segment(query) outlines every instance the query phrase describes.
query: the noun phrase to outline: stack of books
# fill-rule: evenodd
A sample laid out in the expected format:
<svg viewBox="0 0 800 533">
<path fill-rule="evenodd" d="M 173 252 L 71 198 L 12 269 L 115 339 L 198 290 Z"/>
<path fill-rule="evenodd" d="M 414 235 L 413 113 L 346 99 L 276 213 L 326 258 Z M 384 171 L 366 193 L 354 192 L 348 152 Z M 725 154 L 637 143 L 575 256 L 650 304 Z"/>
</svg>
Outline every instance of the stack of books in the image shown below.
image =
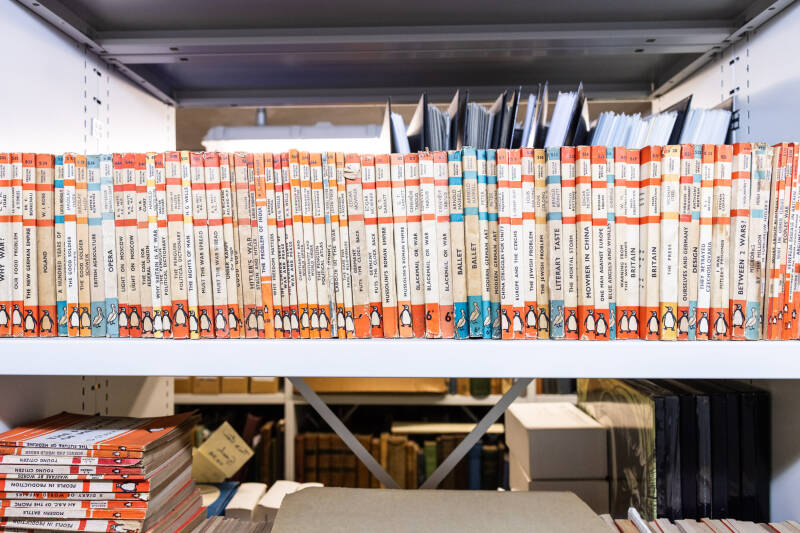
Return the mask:
<svg viewBox="0 0 800 533">
<path fill-rule="evenodd" d="M 157 418 L 126 418 L 63 413 L 29 425 L 21 426 L 0 435 L 0 531 L 47 530 L 138 533 L 143 531 L 162 532 L 191 531 L 205 516 L 200 494 L 192 480 L 189 432 L 196 420 L 192 413 Z"/>
</svg>

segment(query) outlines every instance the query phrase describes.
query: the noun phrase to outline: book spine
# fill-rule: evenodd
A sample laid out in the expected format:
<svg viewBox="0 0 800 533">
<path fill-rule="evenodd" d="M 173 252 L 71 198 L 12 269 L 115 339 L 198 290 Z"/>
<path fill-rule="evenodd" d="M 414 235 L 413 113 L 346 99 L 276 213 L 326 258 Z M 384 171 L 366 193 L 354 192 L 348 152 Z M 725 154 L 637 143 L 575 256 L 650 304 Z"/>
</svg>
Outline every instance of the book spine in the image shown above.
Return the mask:
<svg viewBox="0 0 800 533">
<path fill-rule="evenodd" d="M 392 202 L 391 157 L 387 154 L 377 155 L 375 160 L 377 220 L 381 300 L 383 315 L 383 329 L 385 338 L 394 338 L 398 336 L 398 312 L 395 261 L 394 223 L 393 219 Z"/>
<path fill-rule="evenodd" d="M 85 156 L 76 154 L 75 159 L 77 243 L 77 267 L 79 323 L 79 337 L 91 336 L 91 297 L 89 263 L 88 190 L 87 161 Z"/>
<path fill-rule="evenodd" d="M 23 204 L 23 253 L 22 257 L 24 318 L 22 320 L 22 327 L 25 337 L 37 337 L 39 333 L 38 321 L 39 313 L 38 282 L 38 267 L 36 263 L 39 257 L 37 244 L 36 207 L 36 154 L 24 153 L 21 157 L 21 165 Z"/>
<path fill-rule="evenodd" d="M 331 268 L 332 302 L 329 316 L 331 323 L 333 337 L 345 337 L 344 325 L 339 323 L 337 316 L 341 310 L 343 317 L 344 303 L 344 298 L 342 272 L 342 256 L 339 207 L 337 195 L 338 195 L 336 179 L 336 153 L 328 152 L 324 164 L 326 173 L 323 177 L 325 184 L 326 209 L 330 214 L 329 241 L 328 255 Z"/>
<path fill-rule="evenodd" d="M 409 265 L 410 269 L 412 325 L 415 337 L 423 337 L 425 332 L 424 288 L 423 283 L 422 236 L 420 194 L 419 187 L 418 154 L 405 154 L 404 159 L 404 175 L 406 191 L 406 218 L 408 230 L 409 246 Z"/>
<path fill-rule="evenodd" d="M 12 252 L 11 248 L 12 232 L 12 186 L 10 160 L 9 153 L 0 153 L 0 338 L 9 336 L 11 328 L 12 291 L 11 268 Z M 63 160 L 60 156 L 56 156 L 54 182 L 56 200 L 54 210 L 55 232 L 55 263 L 56 275 L 63 274 L 63 202 L 60 206 L 58 201 L 63 199 Z M 63 285 L 57 277 L 56 295 L 57 309 L 61 309 L 60 302 L 65 299 Z"/>
<path fill-rule="evenodd" d="M 787 191 L 789 186 L 788 181 L 791 180 L 791 193 L 787 193 L 787 217 L 788 223 L 786 268 L 784 286 L 783 328 L 782 339 L 787 340 L 797 339 L 797 302 L 795 296 L 796 283 L 793 281 L 799 258 L 796 253 L 800 250 L 798 242 L 800 238 L 800 224 L 797 220 L 800 216 L 800 184 L 798 180 L 798 143 L 789 143 L 790 153 L 788 161 L 791 170 L 787 174 Z"/>
<path fill-rule="evenodd" d="M 254 173 L 256 220 L 256 235 L 254 241 L 257 246 L 259 292 L 257 300 L 260 304 L 257 314 L 257 324 L 259 335 L 262 331 L 265 338 L 275 338 L 275 329 L 273 319 L 273 270 L 270 263 L 270 257 L 267 188 L 267 173 L 272 174 L 272 163 L 271 156 L 267 154 L 254 154 Z"/>
<path fill-rule="evenodd" d="M 678 331 L 678 315 L 679 275 L 679 234 L 680 184 L 681 174 L 680 170 L 681 148 L 678 144 L 663 147 L 662 158 L 661 205 L 660 224 L 661 228 L 660 253 L 660 294 L 659 298 L 660 336 L 661 340 L 676 340 Z"/>
<path fill-rule="evenodd" d="M 535 204 L 536 238 L 536 253 L 537 271 L 536 275 L 537 293 L 537 338 L 546 339 L 550 338 L 550 307 L 549 278 L 550 271 L 549 260 L 549 241 L 546 215 L 548 207 L 547 182 L 547 166 L 546 153 L 544 149 L 534 149 L 534 182 Z"/>
<path fill-rule="evenodd" d="M 420 201 L 422 236 L 422 266 L 423 286 L 425 302 L 425 336 L 429 338 L 441 338 L 439 296 L 439 279 L 437 265 L 438 253 L 436 225 L 435 184 L 433 153 L 429 152 L 419 152 Z"/>
<path fill-rule="evenodd" d="M 783 160 L 784 176 L 784 183 L 783 196 L 781 200 L 782 210 L 781 237 L 781 244 L 778 252 L 780 257 L 778 273 L 779 280 L 776 284 L 779 292 L 777 320 L 775 327 L 777 340 L 782 339 L 785 323 L 785 316 L 788 312 L 787 302 L 788 296 L 784 290 L 784 280 L 786 276 L 788 251 L 789 244 L 790 208 L 791 193 L 792 189 L 793 143 L 782 143 L 785 151 L 785 156 Z"/>
<path fill-rule="evenodd" d="M 616 222 L 615 199 L 616 179 L 614 153 L 613 147 L 606 147 L 606 164 L 607 226 L 607 237 L 606 255 L 608 263 L 607 269 L 608 277 L 607 281 L 609 314 L 608 315 L 609 338 L 614 341 L 617 337 L 616 324 L 617 311 L 616 272 Z"/>
<path fill-rule="evenodd" d="M 640 184 L 640 153 L 639 149 L 627 150 L 627 178 L 626 182 L 627 221 L 628 263 L 629 282 L 627 294 L 627 338 L 639 338 L 640 317 L 639 312 L 641 287 L 642 283 L 642 252 L 640 242 L 641 191 Z"/>
<path fill-rule="evenodd" d="M 481 298 L 480 307 L 481 314 L 480 331 L 480 337 L 492 339 L 492 316 L 491 312 L 492 268 L 491 262 L 488 206 L 487 163 L 487 155 L 486 150 L 477 150 L 478 199 L 479 219 L 478 244 L 478 255 L 480 271 Z M 531 173 L 532 171 L 532 154 L 531 156 Z M 532 175 L 531 177 L 531 189 L 532 187 Z"/>
<path fill-rule="evenodd" d="M 135 176 L 136 184 L 135 188 L 136 208 L 136 236 L 137 240 L 136 257 L 137 279 L 139 283 L 140 311 L 138 318 L 139 324 L 138 328 L 141 332 L 142 337 L 154 337 L 152 286 L 150 270 L 152 260 L 149 240 L 148 221 L 147 161 L 146 154 L 138 153 L 135 156 Z"/>
<path fill-rule="evenodd" d="M 697 311 L 699 290 L 700 246 L 700 236 L 701 226 L 700 222 L 702 205 L 702 175 L 703 145 L 694 145 L 694 161 L 692 191 L 692 219 L 690 233 L 691 273 L 690 281 L 689 326 L 689 340 L 697 340 L 697 323 L 698 315 Z"/>
<path fill-rule="evenodd" d="M 510 239 L 512 262 L 512 272 L 513 276 L 511 288 L 513 301 L 513 313 L 510 317 L 515 340 L 525 338 L 525 328 L 523 320 L 525 299 L 522 275 L 524 266 L 522 189 L 522 170 L 521 153 L 519 149 L 513 149 L 509 153 L 510 201 L 511 227 Z M 560 175 L 559 178 L 559 198 L 558 202 L 560 207 Z"/>
<path fill-rule="evenodd" d="M 203 154 L 204 180 L 204 185 L 206 200 L 208 227 L 210 278 L 213 306 L 212 319 L 215 338 L 230 338 L 230 333 L 226 316 L 228 303 L 227 290 L 225 250 L 225 240 L 221 189 L 220 160 L 218 153 L 208 152 Z"/>
<path fill-rule="evenodd" d="M 549 260 L 549 275 L 550 315 L 549 334 L 551 339 L 559 339 L 564 338 L 563 258 L 562 249 L 561 170 L 561 156 L 559 148 L 547 148 L 547 196 L 548 202 L 546 207 L 549 248 L 548 254 Z"/>
<path fill-rule="evenodd" d="M 783 205 L 785 197 L 785 163 L 789 148 L 784 144 L 773 145 L 773 181 L 773 185 L 770 196 L 769 225 L 767 268 L 767 283 L 763 314 L 765 319 L 763 338 L 770 340 L 776 340 L 781 332 L 777 322 L 782 322 L 778 315 L 782 306 L 781 298 L 783 286 L 780 274 L 781 252 L 783 245 L 782 241 L 784 221 L 783 216 Z"/>
<path fill-rule="evenodd" d="M 283 308 L 281 294 L 282 273 L 280 268 L 277 220 L 276 173 L 280 172 L 279 154 L 264 153 L 266 210 L 267 216 L 267 258 L 271 275 L 271 309 L 269 315 L 273 330 L 274 338 L 283 338 L 282 326 L 283 322 L 282 317 Z M 265 312 L 265 322 L 268 316 Z"/>
<path fill-rule="evenodd" d="M 772 177 L 772 148 L 764 143 L 755 143 L 752 149 L 752 169 L 749 213 L 750 221 L 748 247 L 748 262 L 747 301 L 745 311 L 745 336 L 747 340 L 757 340 L 761 337 L 762 327 L 762 303 L 764 299 L 766 280 L 767 239 L 769 231 L 769 220 L 770 194 Z"/>
<path fill-rule="evenodd" d="M 128 312 L 129 298 L 129 254 L 127 244 L 125 183 L 126 165 L 124 154 L 113 154 L 115 244 L 118 263 L 117 268 L 119 305 L 117 311 L 117 317 L 120 337 L 129 337 Z M 79 323 L 77 265 L 77 228 L 75 230 L 72 248 L 69 242 L 71 229 L 68 225 L 67 230 L 67 251 L 73 250 L 71 253 L 73 265 L 71 270 L 68 263 L 67 271 L 68 275 L 72 274 L 72 289 L 68 280 L 69 337 L 77 336 Z M 72 177 L 73 182 L 75 177 L 74 160 L 67 166 L 65 158 L 65 178 Z M 65 188 L 69 182 L 65 179 Z"/>
<path fill-rule="evenodd" d="M 660 241 L 661 188 L 662 168 L 662 148 L 658 146 L 651 146 L 642 149 L 642 163 L 641 184 L 645 191 L 645 201 L 641 215 L 640 223 L 643 233 L 640 237 L 640 243 L 644 240 L 644 279 L 645 283 L 644 306 L 640 313 L 643 319 L 640 325 L 640 337 L 646 340 L 658 340 L 661 329 L 661 323 L 659 315 L 660 305 L 660 266 L 661 262 Z"/>
<path fill-rule="evenodd" d="M 314 231 L 312 214 L 313 210 L 310 170 L 310 156 L 308 152 L 299 152 L 300 184 L 300 198 L 302 218 L 302 247 L 305 264 L 306 293 L 308 312 L 300 314 L 301 336 L 306 332 L 309 338 L 319 338 L 319 331 L 312 327 L 312 317 L 317 314 L 318 306 L 316 279 L 316 265 L 314 253 Z"/>
<path fill-rule="evenodd" d="M 154 329 L 161 333 L 162 338 L 172 338 L 172 333 L 165 321 L 168 312 L 171 308 L 171 296 L 169 270 L 169 240 L 167 214 L 166 179 L 163 153 L 155 153 L 154 160 L 156 231 L 158 270 L 157 276 L 153 276 L 153 282 L 159 284 L 160 304 L 160 311 L 153 314 Z M 157 257 L 154 252 L 153 258 Z"/>
<path fill-rule="evenodd" d="M 297 271 L 295 267 L 294 230 L 291 202 L 291 182 L 289 176 L 289 162 L 288 153 L 282 153 L 280 157 L 281 165 L 280 176 L 282 204 L 284 235 L 283 243 L 287 277 L 284 286 L 288 298 L 283 305 L 283 329 L 285 338 L 299 338 L 298 304 L 297 285 Z M 276 173 L 276 180 L 279 179 Z"/>
<path fill-rule="evenodd" d="M 561 162 L 561 193 L 562 227 L 563 290 L 565 323 L 564 328 L 564 339 L 578 339 L 578 294 L 577 245 L 578 241 L 576 227 L 576 180 L 575 147 L 562 147 L 560 152 Z M 536 272 L 529 274 L 535 282 Z"/>
<path fill-rule="evenodd" d="M 280 271 L 280 293 L 281 311 L 280 316 L 276 317 L 276 328 L 279 321 L 282 338 L 290 338 L 292 334 L 290 321 L 291 313 L 291 305 L 289 284 L 294 278 L 294 271 L 288 273 L 288 265 L 289 261 L 287 249 L 286 216 L 284 208 L 285 194 L 283 182 L 281 154 L 276 153 L 273 162 L 273 174 L 275 193 L 275 208 L 277 243 L 277 251 L 278 267 Z"/>
<path fill-rule="evenodd" d="M 182 150 L 180 157 L 182 205 L 183 215 L 184 257 L 186 268 L 186 285 L 188 306 L 186 320 L 190 338 L 195 339 L 200 338 L 198 318 L 199 314 L 198 261 L 195 242 L 193 197 L 192 188 L 191 153 Z M 246 183 L 246 169 L 243 176 Z M 237 179 L 239 169 L 237 163 Z"/>
<path fill-rule="evenodd" d="M 310 334 L 307 327 L 308 321 L 308 274 L 305 251 L 302 198 L 299 155 L 298 151 L 293 150 L 288 153 L 288 182 L 285 175 L 284 187 L 289 186 L 290 207 L 286 217 L 291 214 L 292 223 L 290 228 L 293 235 L 292 247 L 293 251 L 293 267 L 295 271 L 297 310 L 292 312 L 291 325 L 294 337 L 296 332 L 301 338 L 309 338 Z"/>
<path fill-rule="evenodd" d="M 439 288 L 438 296 L 440 319 L 440 330 L 443 338 L 454 338 L 455 334 L 454 307 L 452 277 L 451 241 L 449 187 L 449 177 L 448 156 L 446 152 L 434 152 L 434 175 L 435 197 L 437 260 Z"/>
<path fill-rule="evenodd" d="M 64 200 L 64 166 L 63 155 L 55 155 L 54 191 L 54 226 L 55 246 L 56 320 L 58 336 L 68 336 L 66 300 L 66 284 L 64 247 L 65 243 Z M 10 159 L 7 154 L 0 153 L 0 241 L 6 238 L 3 248 L 4 254 L 0 254 L 0 278 L 6 273 L 3 282 L 7 283 L 8 298 L 2 298 L 4 287 L 0 287 L 0 318 L 3 310 L 7 311 L 4 319 L 8 322 L 4 325 L 0 322 L 0 336 L 8 336 L 11 322 L 8 314 L 11 309 L 11 258 L 9 254 L 11 233 L 11 178 Z M 3 237 L 3 216 L 7 217 L 7 235 Z M 3 259 L 8 262 L 3 265 Z"/>
<path fill-rule="evenodd" d="M 711 334 L 711 338 L 715 340 L 723 340 L 728 339 L 730 332 L 729 299 L 730 295 L 730 275 L 729 271 L 730 249 L 730 230 L 731 188 L 733 149 L 730 145 L 717 145 L 715 152 L 714 196 L 712 232 L 712 270 L 711 315 L 714 321 Z"/>
<path fill-rule="evenodd" d="M 714 166 L 714 155 L 715 149 L 714 145 L 702 145 L 701 168 L 700 217 L 699 224 L 698 271 L 697 323 L 696 340 L 706 340 L 709 338 L 711 315 L 711 279 L 712 257 L 713 210 L 714 200 L 713 188 Z"/>
<path fill-rule="evenodd" d="M 379 260 L 378 230 L 375 173 L 375 158 L 371 155 L 361 155 L 363 203 L 366 246 L 366 269 L 369 305 L 370 336 L 378 338 L 383 337 L 383 320 Z"/>
<path fill-rule="evenodd" d="M 791 326 L 788 334 L 788 338 L 793 339 L 797 339 L 800 334 L 800 320 L 798 320 L 798 314 L 800 311 L 800 189 L 800 178 L 798 166 L 800 163 L 800 145 L 793 143 L 793 150 L 794 154 L 793 163 L 793 177 L 791 209 L 790 215 L 793 222 L 794 234 L 790 236 L 789 245 L 794 247 L 793 262 L 786 267 L 790 269 L 791 282 L 789 289 L 791 293 L 792 307 L 786 311 L 790 314 L 791 322 Z M 797 189 L 797 195 L 794 194 Z"/>
<path fill-rule="evenodd" d="M 404 171 L 403 155 L 393 153 L 390 157 L 391 187 L 394 239 L 395 245 L 395 262 L 398 320 L 398 335 L 403 338 L 409 338 L 414 336 L 411 298 L 411 276 L 409 260 L 409 249 Z"/>
<path fill-rule="evenodd" d="M 696 276 L 696 271 L 692 271 L 693 260 L 692 256 L 691 239 L 692 212 L 694 193 L 694 146 L 690 144 L 685 144 L 680 146 L 680 168 L 678 209 L 679 215 L 678 242 L 678 274 L 677 331 L 676 336 L 677 340 L 688 340 L 690 329 L 690 316 L 694 316 L 690 307 L 692 278 Z"/>
<path fill-rule="evenodd" d="M 363 192 L 361 162 L 359 155 L 355 154 L 347 154 L 345 162 L 344 174 L 347 190 L 347 205 L 350 242 L 351 267 L 353 280 L 353 307 L 352 316 L 348 315 L 345 318 L 346 329 L 354 333 L 357 338 L 369 338 L 371 333 L 369 310 L 370 299 L 367 257 L 367 240 L 363 206 Z"/>
<path fill-rule="evenodd" d="M 321 153 L 312 153 L 309 157 L 311 188 L 312 214 L 313 227 L 315 275 L 317 299 L 316 313 L 311 317 L 311 326 L 317 333 L 320 338 L 331 338 L 330 319 L 329 321 L 331 300 L 329 292 L 328 249 L 326 234 L 326 217 L 323 178 L 323 162 Z"/>
<path fill-rule="evenodd" d="M 237 251 L 238 233 L 236 227 L 236 213 L 234 209 L 235 195 L 232 185 L 231 158 L 227 153 L 220 153 L 219 157 L 221 206 L 224 242 L 226 293 L 227 303 L 225 313 L 228 333 L 231 338 L 238 338 L 240 334 L 241 315 L 239 309 L 238 255 Z"/>
<path fill-rule="evenodd" d="M 449 151 L 448 156 L 448 162 L 450 209 L 451 266 L 454 308 L 454 326 L 455 338 L 464 339 L 469 337 L 469 326 L 467 313 L 466 247 L 464 225 L 464 206 L 462 156 L 461 151 Z"/>
<path fill-rule="evenodd" d="M 113 168 L 113 156 L 109 154 L 100 155 L 100 169 L 102 228 L 102 247 L 104 278 L 104 302 L 103 313 L 105 318 L 106 332 L 107 337 L 119 337 L 118 310 L 119 306 L 118 295 L 118 274 L 117 253 L 115 228 L 114 191 Z M 66 230 L 65 232 L 65 276 L 66 272 Z"/>
<path fill-rule="evenodd" d="M 104 268 L 102 252 L 103 237 L 102 232 L 102 212 L 100 156 L 89 156 L 87 160 L 88 180 L 87 186 L 88 196 L 89 255 L 90 271 L 90 296 L 91 336 L 96 337 L 105 337 L 107 333 L 104 309 L 105 305 Z M 56 278 L 63 276 L 63 269 L 56 268 Z M 59 282 L 57 278 L 56 287 L 58 288 Z M 58 257 L 58 249 L 55 253 Z"/>
<path fill-rule="evenodd" d="M 593 244 L 593 252 L 592 261 L 594 278 L 593 282 L 594 302 L 595 340 L 609 340 L 609 282 L 609 263 L 607 254 L 608 238 L 607 216 L 608 210 L 607 181 L 606 174 L 607 166 L 606 162 L 607 152 L 605 146 L 592 146 L 591 151 L 592 238 Z"/>
<path fill-rule="evenodd" d="M 595 275 L 593 261 L 592 188 L 592 174 L 591 147 L 579 145 L 576 149 L 576 226 L 577 240 L 578 298 L 578 320 L 579 338 L 583 340 L 594 340 L 596 321 L 594 305 L 595 305 L 594 282 Z"/>
<path fill-rule="evenodd" d="M 169 255 L 169 263 L 171 302 L 171 314 L 165 309 L 162 321 L 162 329 L 172 331 L 172 336 L 179 339 L 188 338 L 189 334 L 188 325 L 188 297 L 186 281 L 185 245 L 184 228 L 183 203 L 181 172 L 181 156 L 179 152 L 167 152 L 164 156 L 165 178 Z"/>
<path fill-rule="evenodd" d="M 615 332 L 617 340 L 629 338 L 629 294 L 631 281 L 629 270 L 630 262 L 629 258 L 630 246 L 628 239 L 628 225 L 630 224 L 627 200 L 629 182 L 627 149 L 623 147 L 614 147 L 615 180 L 614 193 L 614 228 L 615 246 L 613 251 L 615 262 L 614 282 L 616 299 L 615 306 Z"/>
<path fill-rule="evenodd" d="M 499 228 L 497 182 L 497 164 L 496 149 L 487 149 L 486 153 L 487 167 L 486 171 L 487 181 L 487 209 L 488 231 L 488 248 L 490 271 L 490 303 L 489 322 L 486 327 L 491 329 L 490 338 L 501 338 L 500 325 L 501 321 L 500 290 L 500 271 Z"/>
<path fill-rule="evenodd" d="M 248 265 L 252 265 L 252 271 L 248 269 L 250 280 L 246 286 L 247 290 L 244 294 L 246 311 L 243 318 L 245 330 L 255 331 L 258 338 L 265 338 L 260 272 L 261 268 L 259 239 L 258 208 L 256 201 L 256 171 L 255 167 L 257 156 L 263 158 L 260 154 L 246 153 L 247 177 L 247 202 L 250 225 L 250 238 L 246 252 L 249 256 Z"/>
<path fill-rule="evenodd" d="M 512 289 L 513 277 L 513 267 L 510 240 L 511 236 L 511 207 L 510 158 L 508 149 L 497 149 L 497 193 L 498 227 L 498 238 L 500 285 L 500 327 L 502 339 L 513 339 L 512 321 L 514 304 Z"/>
<path fill-rule="evenodd" d="M 127 318 L 128 332 L 130 337 L 141 337 L 142 333 L 141 321 L 142 313 L 141 305 L 142 291 L 140 274 L 141 262 L 139 244 L 138 215 L 139 207 L 137 187 L 137 177 L 139 170 L 138 154 L 128 153 L 123 156 L 124 171 L 123 175 L 124 185 L 124 209 L 126 252 L 128 258 L 126 276 L 128 283 L 128 295 Z M 79 294 L 82 288 L 81 273 L 81 239 L 81 191 L 78 185 L 78 199 L 77 203 L 78 217 L 78 260 Z M 79 160 L 76 156 L 76 186 L 80 183 L 81 167 Z M 81 314 L 81 333 L 83 328 L 83 314 Z M 84 299 L 79 295 L 79 302 Z"/>
<path fill-rule="evenodd" d="M 232 186 L 234 190 L 235 214 L 235 223 L 237 227 L 238 239 L 238 260 L 241 291 L 239 302 L 242 332 L 246 338 L 258 338 L 256 295 L 260 295 L 257 286 L 257 270 L 255 262 L 256 258 L 253 253 L 253 236 L 250 205 L 250 197 L 247 158 L 246 154 L 234 154 L 234 167 L 232 173 Z"/>
<path fill-rule="evenodd" d="M 56 312 L 55 275 L 54 212 L 54 156 L 49 154 L 37 154 L 36 159 L 36 220 L 38 303 L 38 321 L 39 335 L 43 337 L 57 336 Z"/>
<path fill-rule="evenodd" d="M 11 336 L 18 337 L 23 335 L 24 295 L 24 265 L 22 260 L 24 253 L 24 196 L 22 174 L 22 155 L 18 153 L 13 153 L 8 156 L 10 160 L 12 212 L 11 227 L 12 232 L 11 243 L 11 303 L 10 312 Z"/>
<path fill-rule="evenodd" d="M 752 162 L 752 147 L 750 143 L 737 143 L 733 147 L 732 178 L 731 185 L 730 264 L 731 272 L 729 313 L 730 321 L 730 338 L 736 340 L 745 340 L 745 330 L 748 272 L 748 246 L 750 215 L 751 172 Z"/>
<path fill-rule="evenodd" d="M 345 155 L 340 152 L 336 152 L 335 157 L 337 192 L 337 201 L 340 225 L 341 263 L 343 299 L 343 309 L 337 310 L 337 324 L 342 330 L 340 338 L 351 338 L 355 336 L 355 330 L 351 327 L 347 327 L 353 325 L 353 272 L 352 268 L 348 210 L 348 202 L 345 172 Z M 350 322 L 346 321 L 349 316 Z"/>
<path fill-rule="evenodd" d="M 465 147 L 462 151 L 463 179 L 464 225 L 465 237 L 465 259 L 468 325 L 469 337 L 483 338 L 482 288 L 481 279 L 481 259 L 479 247 L 480 235 L 480 226 L 478 180 L 478 166 L 477 151 L 473 148 Z"/>
</svg>

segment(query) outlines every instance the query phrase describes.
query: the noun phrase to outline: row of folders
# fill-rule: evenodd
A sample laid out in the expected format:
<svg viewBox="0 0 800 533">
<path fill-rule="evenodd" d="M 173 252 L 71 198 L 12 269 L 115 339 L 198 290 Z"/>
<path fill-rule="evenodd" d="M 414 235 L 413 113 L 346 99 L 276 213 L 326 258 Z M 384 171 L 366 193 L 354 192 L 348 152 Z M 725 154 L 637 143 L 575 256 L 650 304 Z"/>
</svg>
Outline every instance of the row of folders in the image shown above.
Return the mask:
<svg viewBox="0 0 800 533">
<path fill-rule="evenodd" d="M 598 146 L 451 151 L 385 155 L 291 152 L 278 154 L 175 152 L 97 156 L 0 153 L 0 336 L 63 336 L 199 338 L 342 338 L 393 337 L 538 339 L 797 339 L 800 295 L 800 183 L 798 179 L 798 143 L 652 146 L 639 150 Z"/>
</svg>

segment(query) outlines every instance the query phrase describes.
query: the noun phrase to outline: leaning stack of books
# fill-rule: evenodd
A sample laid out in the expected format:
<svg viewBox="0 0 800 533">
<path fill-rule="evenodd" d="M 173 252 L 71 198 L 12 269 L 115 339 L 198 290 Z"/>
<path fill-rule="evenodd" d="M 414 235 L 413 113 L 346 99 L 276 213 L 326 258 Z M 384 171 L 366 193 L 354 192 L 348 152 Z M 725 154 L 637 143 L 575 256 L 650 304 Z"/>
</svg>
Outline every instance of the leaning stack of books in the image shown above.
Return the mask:
<svg viewBox="0 0 800 533">
<path fill-rule="evenodd" d="M 157 418 L 126 418 L 63 413 L 0 434 L 0 531 L 36 530 L 112 532 L 137 533 L 141 531 L 162 532 L 191 531 L 205 516 L 201 503 L 201 497 L 192 480 L 189 432 L 195 421 L 192 413 Z"/>
</svg>

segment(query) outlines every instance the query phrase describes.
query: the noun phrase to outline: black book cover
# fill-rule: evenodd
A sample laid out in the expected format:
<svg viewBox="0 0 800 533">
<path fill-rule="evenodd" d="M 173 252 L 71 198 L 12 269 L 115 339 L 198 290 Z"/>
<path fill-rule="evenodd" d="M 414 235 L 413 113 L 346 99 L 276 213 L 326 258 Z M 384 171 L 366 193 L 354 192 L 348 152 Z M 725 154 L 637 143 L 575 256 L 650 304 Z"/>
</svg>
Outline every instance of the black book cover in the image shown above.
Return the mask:
<svg viewBox="0 0 800 533">
<path fill-rule="evenodd" d="M 509 97 L 508 91 L 504 91 L 499 98 L 500 102 L 499 108 L 493 119 L 492 134 L 490 144 L 490 148 L 496 148 L 494 149 L 503 148 L 500 144 L 502 137 L 503 130 L 502 132 L 506 112 L 507 104 Z"/>
<path fill-rule="evenodd" d="M 711 410 L 711 445 L 712 505 L 710 517 L 714 519 L 727 518 L 729 510 L 728 505 L 728 439 L 727 422 L 728 418 L 727 409 L 727 399 L 725 391 L 719 389 L 709 382 L 702 382 L 701 386 L 709 394 Z"/>
<path fill-rule="evenodd" d="M 481 490 L 496 490 L 500 485 L 500 481 L 498 469 L 498 446 L 494 444 L 487 444 L 482 447 L 481 468 Z"/>
<path fill-rule="evenodd" d="M 693 519 L 702 518 L 698 514 L 698 488 L 697 484 L 698 470 L 698 435 L 699 431 L 698 424 L 697 401 L 696 393 L 700 392 L 681 381 L 671 380 L 657 380 L 656 383 L 674 392 L 678 396 L 680 407 L 680 459 L 681 481 L 681 513 L 683 519 Z"/>
</svg>

